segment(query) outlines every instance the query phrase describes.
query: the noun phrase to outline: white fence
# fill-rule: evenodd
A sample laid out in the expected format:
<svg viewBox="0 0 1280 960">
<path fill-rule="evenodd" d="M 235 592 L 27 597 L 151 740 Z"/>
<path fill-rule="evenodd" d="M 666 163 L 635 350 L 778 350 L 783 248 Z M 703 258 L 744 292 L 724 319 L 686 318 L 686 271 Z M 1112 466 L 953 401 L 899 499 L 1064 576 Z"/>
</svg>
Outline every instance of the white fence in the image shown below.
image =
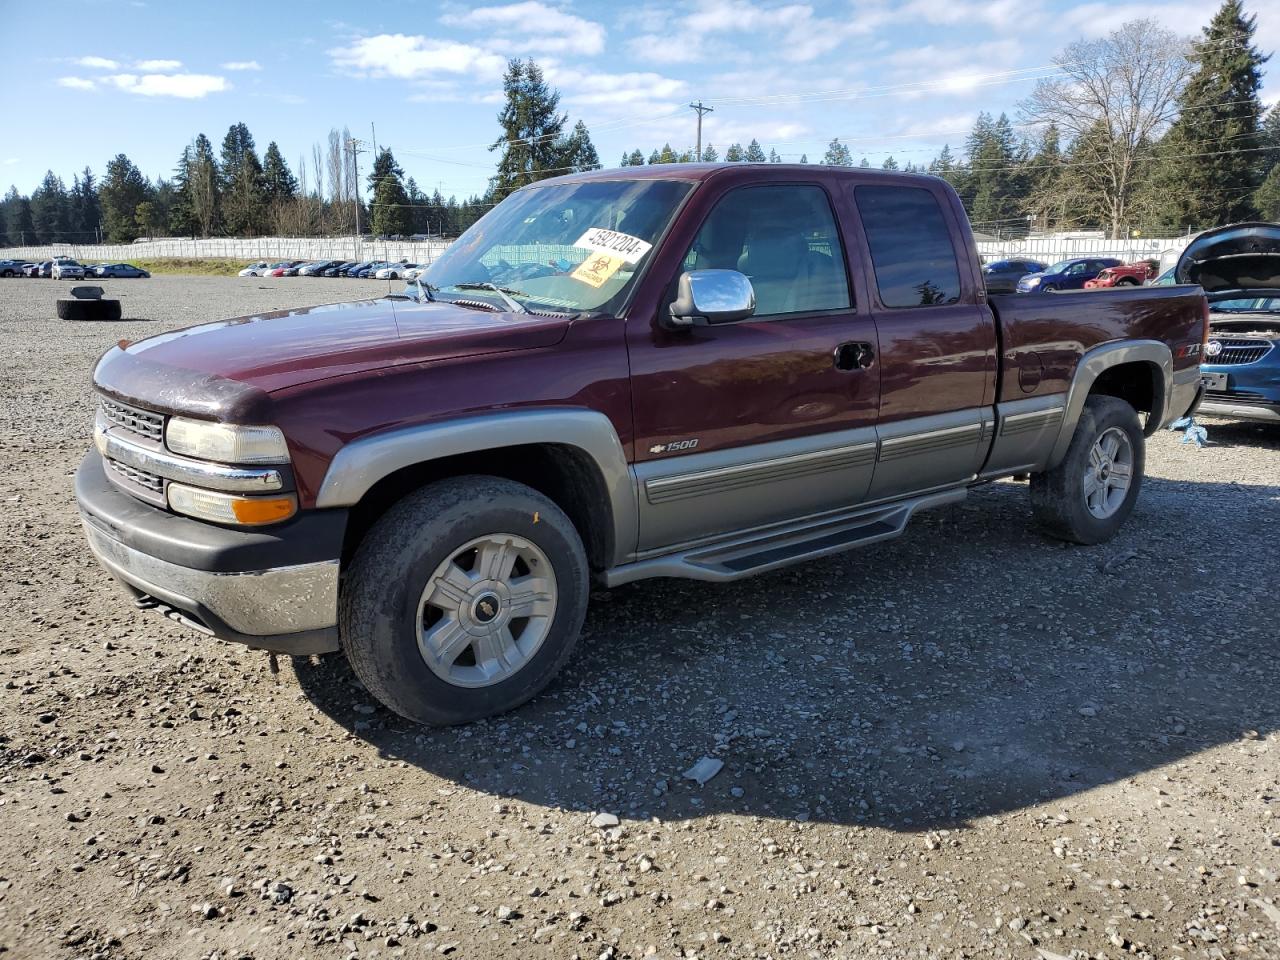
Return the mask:
<svg viewBox="0 0 1280 960">
<path fill-rule="evenodd" d="M 117 245 L 52 244 L 40 246 L 0 248 L 0 259 L 44 260 L 59 255 L 66 255 L 85 262 L 123 262 L 164 258 L 199 259 L 229 259 L 246 261 L 296 259 L 318 260 L 339 258 L 354 260 L 379 259 L 394 261 L 404 258 L 417 263 L 431 263 L 451 242 L 439 239 L 420 241 L 373 241 L 350 237 L 338 238 L 160 239 Z"/>
<path fill-rule="evenodd" d="M 159 239 L 124 245 L 57 244 L 34 247 L 0 248 L 0 259 L 42 260 L 64 254 L 85 262 L 111 262 L 164 258 L 200 259 L 221 258 L 245 261 L 295 259 L 406 260 L 417 263 L 431 263 L 450 245 L 448 240 L 406 241 L 366 241 L 355 237 L 335 238 Z M 1110 240 L 1094 238 L 1039 237 L 1017 240 L 977 241 L 978 249 L 984 261 L 1023 256 L 1048 263 L 1084 256 L 1114 257 L 1128 262 L 1148 258 L 1160 259 L 1163 268 L 1172 264 L 1191 238 Z"/>
</svg>

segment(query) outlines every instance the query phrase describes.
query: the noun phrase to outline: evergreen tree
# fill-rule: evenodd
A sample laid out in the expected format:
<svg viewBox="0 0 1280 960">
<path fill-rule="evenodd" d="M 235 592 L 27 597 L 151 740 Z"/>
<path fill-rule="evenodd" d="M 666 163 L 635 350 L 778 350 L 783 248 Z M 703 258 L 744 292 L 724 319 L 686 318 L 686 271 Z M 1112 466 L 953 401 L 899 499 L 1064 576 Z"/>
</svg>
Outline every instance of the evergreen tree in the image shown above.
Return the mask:
<svg viewBox="0 0 1280 960">
<path fill-rule="evenodd" d="M 37 231 L 43 243 L 75 240 L 71 235 L 71 202 L 62 180 L 49 170 L 38 188 L 32 194 L 31 205 Z"/>
<path fill-rule="evenodd" d="M 674 163 L 678 161 L 678 156 L 669 143 L 665 143 L 659 155 L 658 162 L 663 164 Z"/>
<path fill-rule="evenodd" d="M 263 161 L 263 182 L 265 199 L 269 203 L 277 203 L 292 200 L 298 195 L 298 183 L 282 155 L 276 142 L 272 140 L 265 151 Z"/>
<path fill-rule="evenodd" d="M 777 150 L 771 148 L 768 159 L 769 163 L 782 163 L 782 157 L 775 151 Z"/>
<path fill-rule="evenodd" d="M 1018 168 L 1022 158 L 1008 117 L 1003 113 L 994 121 L 983 111 L 978 117 L 973 130 L 966 141 L 968 171 L 961 181 L 961 197 L 971 218 L 977 222 L 1001 227 L 1015 223 L 1019 218 L 1025 192 L 1024 175 Z"/>
<path fill-rule="evenodd" d="M 107 163 L 105 179 L 100 191 L 105 233 L 110 243 L 129 243 L 141 236 L 137 223 L 138 206 L 150 199 L 151 186 L 138 168 L 123 154 L 119 154 Z"/>
<path fill-rule="evenodd" d="M 800 158 L 799 163 L 804 164 L 808 164 L 807 153 L 802 153 Z"/>
<path fill-rule="evenodd" d="M 80 176 L 75 177 L 71 198 L 71 229 L 82 243 L 97 236 L 97 231 L 100 225 L 101 214 L 96 179 L 87 165 Z"/>
<path fill-rule="evenodd" d="M 5 226 L 10 244 L 23 246 L 38 243 L 31 203 L 28 197 L 18 195 L 16 187 L 12 187 L 6 197 L 7 216 Z"/>
<path fill-rule="evenodd" d="M 761 163 L 766 162 L 766 157 L 761 146 L 757 140 L 753 138 L 748 145 L 745 155 L 745 161 L 753 163 Z"/>
<path fill-rule="evenodd" d="M 1253 202 L 1261 218 L 1269 222 L 1280 222 L 1280 163 L 1272 167 L 1253 197 Z"/>
<path fill-rule="evenodd" d="M 948 145 L 944 144 L 942 151 L 929 163 L 928 172 L 945 179 L 955 171 L 955 159 Z"/>
<path fill-rule="evenodd" d="M 865 156 L 861 158 L 858 167 L 863 169 L 870 168 L 870 164 L 867 158 Z"/>
<path fill-rule="evenodd" d="M 719 161 L 719 155 L 713 144 L 709 144 L 702 150 L 701 161 L 711 163 Z"/>
<path fill-rule="evenodd" d="M 883 162 L 882 169 L 886 170 L 895 171 L 899 169 L 899 166 L 891 154 Z"/>
<path fill-rule="evenodd" d="M 826 165 L 846 167 L 852 166 L 852 156 L 848 147 L 840 142 L 838 138 L 833 138 L 830 142 L 823 158 L 822 163 Z"/>
<path fill-rule="evenodd" d="M 655 148 L 650 155 L 647 162 L 651 165 L 660 163 L 662 162 L 660 152 Z"/>
<path fill-rule="evenodd" d="M 1179 116 L 1158 148 L 1151 200 L 1157 224 L 1173 230 L 1187 225 L 1197 230 L 1254 217 L 1253 195 L 1261 180 L 1258 157 L 1262 142 L 1260 126 L 1262 107 L 1259 96 L 1263 65 L 1268 59 L 1252 43 L 1257 17 L 1245 14 L 1241 0 L 1225 0 L 1194 46 L 1191 59 L 1195 69 L 1179 97 Z"/>
<path fill-rule="evenodd" d="M 1023 208 L 1039 229 L 1044 230 L 1069 215 L 1062 182 L 1064 174 L 1060 132 L 1056 124 L 1050 123 L 1042 133 L 1040 139 L 1025 166 L 1027 193 Z"/>
<path fill-rule="evenodd" d="M 630 165 L 637 166 L 644 165 L 645 161 L 643 155 L 639 149 L 635 149 L 629 156 Z"/>
<path fill-rule="evenodd" d="M 742 162 L 745 158 L 745 152 L 740 143 L 733 143 L 726 151 L 724 159 L 727 162 Z"/>
<path fill-rule="evenodd" d="M 404 171 L 396 161 L 390 148 L 383 147 L 376 156 L 368 181 L 372 199 L 370 231 L 376 236 L 408 235 L 414 232 L 413 213 L 410 198 L 403 179 Z"/>
<path fill-rule="evenodd" d="M 228 233 L 235 236 L 251 236 L 262 232 L 266 218 L 266 197 L 263 168 L 257 154 L 252 136 L 244 123 L 235 123 L 229 129 L 221 146 L 221 193 L 224 222 Z"/>
<path fill-rule="evenodd" d="M 560 94 L 546 83 L 541 70 L 533 60 L 511 59 L 508 64 L 503 83 L 505 103 L 497 117 L 502 133 L 489 150 L 501 150 L 496 175 L 492 178 L 490 192 L 495 202 L 504 198 L 515 189 L 541 179 L 557 175 L 564 148 L 562 139 L 566 116 L 558 112 Z"/>
<path fill-rule="evenodd" d="M 580 119 L 575 124 L 567 140 L 560 165 L 568 169 L 561 172 L 577 172 L 600 169 L 602 165 L 584 122 Z"/>
<path fill-rule="evenodd" d="M 198 134 L 193 143 L 190 164 L 190 178 L 193 215 L 201 236 L 210 236 L 220 224 L 221 218 L 221 198 L 219 190 L 219 172 L 211 142 L 204 134 Z"/>
</svg>

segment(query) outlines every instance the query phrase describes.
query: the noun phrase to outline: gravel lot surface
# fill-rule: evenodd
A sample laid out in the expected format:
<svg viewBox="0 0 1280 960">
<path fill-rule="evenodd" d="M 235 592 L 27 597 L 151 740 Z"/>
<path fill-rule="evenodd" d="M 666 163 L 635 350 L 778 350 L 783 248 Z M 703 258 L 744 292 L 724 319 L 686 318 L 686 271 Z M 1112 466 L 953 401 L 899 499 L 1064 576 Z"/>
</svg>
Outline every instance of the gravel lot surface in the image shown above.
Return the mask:
<svg viewBox="0 0 1280 960">
<path fill-rule="evenodd" d="M 52 320 L 55 281 L 0 281 L 3 576 L 0 580 L 0 951 L 16 957 L 663 957 L 1280 958 L 1280 606 L 1280 429 L 1212 422 L 1203 451 L 1166 432 L 1149 442 L 1147 481 L 1137 511 L 1114 543 L 1087 549 L 1052 542 L 1031 528 L 1025 487 L 1008 481 L 976 490 L 964 505 L 922 516 L 903 539 L 730 586 L 656 580 L 595 597 L 579 648 L 561 680 L 530 705 L 499 719 L 450 730 L 418 729 L 374 705 L 339 656 L 299 661 L 272 677 L 265 658 L 130 609 L 83 547 L 70 478 L 89 441 L 91 365 L 111 343 L 208 319 L 383 293 L 383 282 L 164 278 L 106 283 L 124 302 L 125 322 L 75 325 Z M 724 765 L 704 786 L 681 775 L 704 756 Z"/>
</svg>

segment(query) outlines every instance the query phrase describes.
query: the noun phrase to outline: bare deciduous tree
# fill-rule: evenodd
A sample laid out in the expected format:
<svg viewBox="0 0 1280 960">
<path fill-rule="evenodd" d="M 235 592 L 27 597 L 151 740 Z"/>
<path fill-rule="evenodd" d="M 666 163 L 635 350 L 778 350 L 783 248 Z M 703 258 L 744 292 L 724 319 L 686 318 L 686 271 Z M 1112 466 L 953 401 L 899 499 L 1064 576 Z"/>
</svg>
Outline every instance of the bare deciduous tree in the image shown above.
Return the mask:
<svg viewBox="0 0 1280 960">
<path fill-rule="evenodd" d="M 1053 61 L 1062 74 L 1039 82 L 1032 95 L 1019 105 L 1022 120 L 1037 125 L 1056 123 L 1073 145 L 1069 175 L 1060 179 L 1060 189 L 1070 192 L 1072 202 L 1087 205 L 1081 212 L 1108 223 L 1113 240 L 1125 236 L 1136 191 L 1136 175 L 1150 147 L 1177 114 L 1177 98 L 1191 71 L 1188 41 L 1161 27 L 1154 19 L 1131 20 L 1103 39 L 1070 43 Z"/>
</svg>

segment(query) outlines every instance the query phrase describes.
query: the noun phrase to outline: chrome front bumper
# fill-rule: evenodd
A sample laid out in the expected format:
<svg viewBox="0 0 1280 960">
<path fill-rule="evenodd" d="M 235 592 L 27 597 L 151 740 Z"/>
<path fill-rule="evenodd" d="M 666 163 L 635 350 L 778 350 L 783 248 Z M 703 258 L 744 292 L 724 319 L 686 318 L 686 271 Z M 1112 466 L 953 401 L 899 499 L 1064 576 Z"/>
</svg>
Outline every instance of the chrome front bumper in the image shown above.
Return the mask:
<svg viewBox="0 0 1280 960">
<path fill-rule="evenodd" d="M 185 567 L 144 553 L 111 537 L 83 516 L 83 526 L 91 551 L 111 574 L 145 598 L 169 607 L 181 615 L 179 619 L 210 634 L 259 648 L 293 654 L 323 653 L 337 649 L 337 611 L 339 560 L 325 561 L 246 572 L 214 572 Z"/>
</svg>

